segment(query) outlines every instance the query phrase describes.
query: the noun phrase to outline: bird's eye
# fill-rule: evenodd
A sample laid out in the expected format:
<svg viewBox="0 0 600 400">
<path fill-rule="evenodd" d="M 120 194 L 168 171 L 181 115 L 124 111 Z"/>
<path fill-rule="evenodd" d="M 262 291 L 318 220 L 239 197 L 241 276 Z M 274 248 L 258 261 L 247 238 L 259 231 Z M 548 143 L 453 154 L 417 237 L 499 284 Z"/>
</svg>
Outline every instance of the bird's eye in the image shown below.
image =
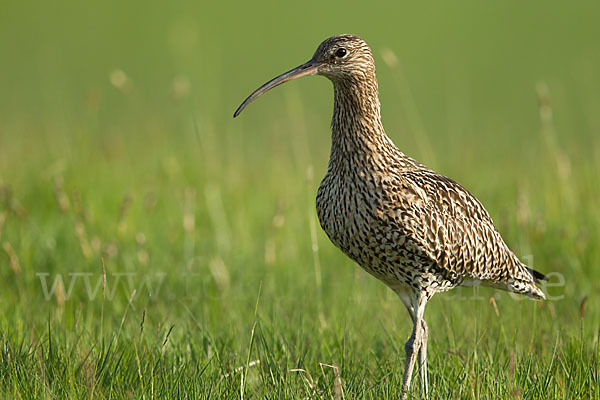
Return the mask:
<svg viewBox="0 0 600 400">
<path fill-rule="evenodd" d="M 335 54 L 338 58 L 342 58 L 347 54 L 347 50 L 344 48 L 338 48 L 335 53 Z"/>
</svg>

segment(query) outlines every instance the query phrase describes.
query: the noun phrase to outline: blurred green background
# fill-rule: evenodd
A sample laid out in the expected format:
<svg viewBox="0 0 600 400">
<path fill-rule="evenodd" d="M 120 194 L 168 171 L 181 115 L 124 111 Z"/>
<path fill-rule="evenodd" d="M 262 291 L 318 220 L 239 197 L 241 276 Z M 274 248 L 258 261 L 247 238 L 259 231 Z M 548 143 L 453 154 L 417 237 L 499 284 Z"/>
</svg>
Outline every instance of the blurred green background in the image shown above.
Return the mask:
<svg viewBox="0 0 600 400">
<path fill-rule="evenodd" d="M 198 2 L 184 1 L 4 2 L 0 7 L 0 324 L 5 355 L 0 368 L 5 394 L 107 397 L 149 395 L 148 383 L 160 382 L 163 398 L 182 386 L 205 396 L 228 397 L 240 394 L 240 374 L 225 375 L 256 358 L 262 362 L 248 381 L 249 396 L 298 397 L 307 393 L 302 378 L 288 371 L 299 367 L 320 375 L 318 361 L 340 366 L 347 396 L 381 398 L 399 394 L 384 388 L 400 379 L 403 344 L 409 332 L 409 319 L 393 294 L 344 257 L 322 234 L 314 213 L 314 196 L 327 166 L 333 93 L 326 78 L 312 77 L 289 83 L 260 98 L 234 121 L 232 113 L 249 93 L 267 80 L 309 59 L 321 40 L 338 33 L 355 33 L 370 43 L 377 65 L 383 121 L 388 134 L 401 150 L 464 185 L 484 203 L 511 249 L 542 272 L 555 273 L 549 293 L 562 299 L 537 305 L 497 296 L 498 316 L 487 300 L 496 292 L 486 291 L 474 301 L 472 291 L 436 296 L 427 312 L 432 338 L 432 393 L 448 397 L 464 379 L 472 383 L 455 397 L 572 396 L 592 397 L 598 378 L 597 353 L 599 327 L 600 196 L 600 3 L 592 1 L 414 2 Z M 135 273 L 132 286 L 116 282 L 117 293 L 110 301 L 89 297 L 81 279 L 69 291 L 69 273 L 92 273 L 92 284 L 102 276 L 101 258 L 105 263 L 109 288 L 117 273 Z M 45 300 L 39 273 L 65 277 L 54 296 Z M 512 380 L 501 373 L 515 358 L 530 361 Z M 334 391 L 335 379 L 324 373 L 318 396 Z M 489 356 L 486 371 L 477 371 L 477 348 Z M 184 377 L 172 382 L 159 371 L 168 367 Z M 158 289 L 154 295 L 139 285 L 147 276 Z M 142 313 L 153 334 L 138 335 Z M 56 347 L 39 361 L 35 355 L 54 342 Z M 250 346 L 255 326 L 261 326 L 259 344 Z M 557 363 L 550 348 L 556 343 L 564 353 Z M 63 371 L 62 378 L 46 378 L 53 367 Z M 272 370 L 288 378 L 269 384 Z M 575 380 L 567 371 L 588 371 Z M 367 364 L 373 375 L 360 375 Z M 131 287 L 139 289 L 130 303 Z M 100 362 L 122 358 L 121 363 Z"/>
</svg>

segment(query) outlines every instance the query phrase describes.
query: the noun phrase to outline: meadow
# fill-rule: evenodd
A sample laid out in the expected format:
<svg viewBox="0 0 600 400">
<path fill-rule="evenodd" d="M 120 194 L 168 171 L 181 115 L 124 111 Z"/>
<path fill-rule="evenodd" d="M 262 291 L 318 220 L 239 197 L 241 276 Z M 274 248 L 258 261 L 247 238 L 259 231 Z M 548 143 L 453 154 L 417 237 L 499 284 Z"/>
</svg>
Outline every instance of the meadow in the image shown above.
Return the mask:
<svg viewBox="0 0 600 400">
<path fill-rule="evenodd" d="M 62 0 L 58 2 L 5 2 L 0 13 L 0 377 L 0 398 L 181 399 L 398 399 L 404 363 L 404 344 L 412 330 L 408 314 L 394 294 L 335 249 L 317 223 L 314 200 L 330 151 L 331 84 L 321 77 L 304 78 L 276 89 L 249 106 L 235 121 L 232 112 L 250 92 L 269 79 L 309 59 L 322 39 L 341 32 L 359 34 L 371 45 L 377 65 L 383 121 L 389 136 L 404 152 L 464 185 L 483 202 L 509 246 L 528 264 L 549 275 L 546 302 L 536 302 L 487 289 L 461 289 L 435 296 L 428 306 L 430 395 L 432 399 L 600 399 L 600 62 L 600 6 L 594 2 L 535 1 L 399 3 L 244 2 L 240 3 L 111 1 L 90 3 Z M 420 398 L 416 377 L 411 398 Z"/>
</svg>

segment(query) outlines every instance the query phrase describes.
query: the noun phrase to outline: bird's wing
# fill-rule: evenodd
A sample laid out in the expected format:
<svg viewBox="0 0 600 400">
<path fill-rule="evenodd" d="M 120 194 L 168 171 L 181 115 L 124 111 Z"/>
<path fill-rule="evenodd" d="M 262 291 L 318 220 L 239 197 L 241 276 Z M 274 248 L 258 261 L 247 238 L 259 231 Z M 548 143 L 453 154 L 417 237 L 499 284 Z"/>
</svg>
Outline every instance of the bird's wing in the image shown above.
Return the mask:
<svg viewBox="0 0 600 400">
<path fill-rule="evenodd" d="M 401 172 L 401 188 L 398 194 L 403 216 L 402 221 L 404 229 L 413 243 L 449 277 L 480 281 L 485 284 L 506 288 L 536 297 L 540 297 L 539 290 L 535 285 L 536 277 L 512 252 L 504 242 L 485 208 L 476 198 L 458 183 L 444 176 L 429 170 L 415 170 Z"/>
</svg>

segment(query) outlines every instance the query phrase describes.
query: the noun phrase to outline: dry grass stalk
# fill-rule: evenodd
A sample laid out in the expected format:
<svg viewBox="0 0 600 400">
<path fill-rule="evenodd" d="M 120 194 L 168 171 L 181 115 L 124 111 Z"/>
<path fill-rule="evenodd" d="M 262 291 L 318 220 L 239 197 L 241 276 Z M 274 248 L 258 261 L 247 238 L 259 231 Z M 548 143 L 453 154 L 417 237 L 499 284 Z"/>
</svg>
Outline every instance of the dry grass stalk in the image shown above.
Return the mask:
<svg viewBox="0 0 600 400">
<path fill-rule="evenodd" d="M 587 294 L 586 296 L 584 296 L 580 303 L 579 312 L 580 318 L 583 319 L 585 311 L 588 298 Z"/>
<path fill-rule="evenodd" d="M 17 255 L 14 249 L 11 244 L 7 241 L 6 240 L 3 244 L 3 248 L 9 258 L 11 268 L 15 274 L 15 275 L 19 275 L 21 271 L 21 266 Z"/>
<path fill-rule="evenodd" d="M 54 179 L 54 186 L 55 196 L 60 209 L 64 214 L 70 210 L 70 203 L 69 198 L 66 193 L 64 189 L 64 180 L 62 176 L 56 176 Z"/>
<path fill-rule="evenodd" d="M 220 187 L 212 184 L 205 185 L 205 198 L 207 207 L 215 234 L 217 247 L 220 254 L 224 254 L 228 253 L 231 247 L 231 231 L 227 219 L 224 205 L 223 204 Z"/>
<path fill-rule="evenodd" d="M 2 235 L 4 224 L 6 220 L 6 212 L 2 211 L 1 213 L 0 211 L 0 240 L 2 237 Z"/>
<path fill-rule="evenodd" d="M 110 83 L 122 93 L 127 95 L 132 94 L 134 90 L 134 86 L 132 81 L 128 75 L 124 71 L 120 69 L 115 69 L 110 73 L 109 77 Z"/>
<path fill-rule="evenodd" d="M 93 255 L 92 247 L 91 246 L 86 232 L 85 225 L 80 221 L 76 221 L 75 226 L 75 232 L 76 236 L 79 240 L 80 247 L 85 258 L 87 259 L 91 259 Z"/>
<path fill-rule="evenodd" d="M 138 246 L 137 256 L 138 260 L 138 262 L 142 265 L 147 265 L 149 261 L 149 254 L 145 247 L 146 241 L 146 237 L 144 233 L 139 231 L 136 235 L 136 242 Z"/>
<path fill-rule="evenodd" d="M 233 375 L 243 371 L 247 367 L 245 366 L 239 366 L 241 367 L 237 367 L 231 372 L 224 374 L 223 377 L 226 378 Z M 255 366 L 260 365 L 260 360 L 258 359 L 256 360 L 250 361 L 247 366 L 249 368 Z"/>
<path fill-rule="evenodd" d="M 332 369 L 334 373 L 334 382 L 333 393 L 334 393 L 333 400 L 344 400 L 343 383 L 339 370 L 339 367 L 335 365 L 331 365 L 323 363 L 319 363 L 322 373 L 323 377 L 325 378 L 324 366 Z"/>
<path fill-rule="evenodd" d="M 221 291 L 225 291 L 229 289 L 230 285 L 230 274 L 224 262 L 221 257 L 217 256 L 211 260 L 209 264 L 209 267 L 214 280 L 218 287 Z"/>
<path fill-rule="evenodd" d="M 285 222 L 285 217 L 283 212 L 284 206 L 281 202 L 277 209 L 275 214 L 272 219 L 268 237 L 265 242 L 265 252 L 264 256 L 266 265 L 274 265 L 277 257 L 276 252 L 276 245 L 275 236 L 278 231 L 284 226 Z"/>
<path fill-rule="evenodd" d="M 196 192 L 194 188 L 186 187 L 184 193 L 184 203 L 183 224 L 183 228 L 186 235 L 192 235 L 195 230 L 195 212 Z"/>
<path fill-rule="evenodd" d="M 123 199 L 120 206 L 118 219 L 117 230 L 122 234 L 127 231 L 127 223 L 126 219 L 132 206 L 133 200 L 132 196 L 130 194 L 126 194 Z"/>
</svg>

